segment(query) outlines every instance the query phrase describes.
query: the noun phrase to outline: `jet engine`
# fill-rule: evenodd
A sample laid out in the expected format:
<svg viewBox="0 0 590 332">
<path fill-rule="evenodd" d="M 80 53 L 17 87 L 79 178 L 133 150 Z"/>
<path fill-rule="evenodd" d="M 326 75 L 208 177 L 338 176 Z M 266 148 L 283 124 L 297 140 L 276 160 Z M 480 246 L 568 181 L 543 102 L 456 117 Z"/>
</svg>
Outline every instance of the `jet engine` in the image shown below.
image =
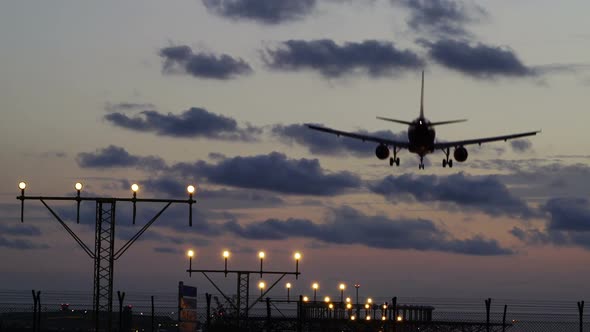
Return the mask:
<svg viewBox="0 0 590 332">
<path fill-rule="evenodd" d="M 389 148 L 385 145 L 383 144 L 379 144 L 381 145 L 378 145 L 375 151 L 375 153 L 378 159 L 383 160 L 388 158 L 390 154 Z"/>
<path fill-rule="evenodd" d="M 468 156 L 468 152 L 467 149 L 462 146 L 455 148 L 454 153 L 454 159 L 458 162 L 462 162 L 466 161 Z"/>
</svg>

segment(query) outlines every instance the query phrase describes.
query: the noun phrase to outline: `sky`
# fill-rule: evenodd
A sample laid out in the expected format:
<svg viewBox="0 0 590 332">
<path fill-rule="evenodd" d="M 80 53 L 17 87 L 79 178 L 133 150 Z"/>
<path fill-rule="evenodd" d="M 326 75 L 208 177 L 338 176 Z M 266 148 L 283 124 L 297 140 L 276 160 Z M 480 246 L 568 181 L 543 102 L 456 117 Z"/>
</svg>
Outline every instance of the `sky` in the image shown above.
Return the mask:
<svg viewBox="0 0 590 332">
<path fill-rule="evenodd" d="M 104 1 L 89 3 L 62 1 L 2 1 L 0 13 L 0 161 L 0 289 L 92 290 L 92 262 L 38 201 L 26 201 L 24 224 L 19 221 L 18 182 L 27 181 L 27 195 L 75 195 L 74 182 L 83 182 L 82 196 L 131 197 L 130 184 L 139 183 L 139 198 L 187 198 L 186 185 L 197 186 L 193 228 L 189 228 L 187 206 L 172 206 L 115 264 L 115 289 L 173 291 L 180 279 L 211 291 L 211 286 L 199 275 L 188 279 L 186 250 L 195 249 L 194 268 L 223 268 L 222 249 L 231 250 L 230 268 L 258 269 L 257 251 L 267 251 L 266 267 L 294 270 L 293 252 L 301 251 L 301 279 L 292 282 L 295 294 L 311 294 L 311 282 L 318 281 L 323 294 L 336 296 L 339 282 L 362 284 L 361 293 L 376 296 L 480 297 L 578 299 L 589 297 L 590 221 L 590 115 L 586 110 L 590 85 L 590 24 L 587 19 L 590 3 L 583 0 L 555 1 L 383 0 L 254 0 Z M 343 130 L 404 139 L 407 127 L 375 119 L 378 115 L 410 121 L 418 116 L 421 70 L 425 71 L 425 116 L 434 121 L 468 118 L 466 123 L 437 127 L 437 140 L 469 139 L 542 129 L 541 134 L 526 139 L 470 146 L 468 161 L 442 169 L 443 153 L 428 155 L 425 170 L 418 170 L 418 157 L 402 150 L 399 169 L 375 157 L 376 145 L 308 130 L 303 124 L 313 123 Z M 117 206 L 117 247 L 121 246 L 162 207 L 157 204 L 139 204 L 137 226 L 131 223 L 131 205 L 122 203 Z M 91 248 L 94 237 L 94 205 L 83 202 L 81 224 L 76 226 L 74 204 L 50 203 Z M 232 291 L 235 281 L 221 278 L 220 283 Z"/>
</svg>

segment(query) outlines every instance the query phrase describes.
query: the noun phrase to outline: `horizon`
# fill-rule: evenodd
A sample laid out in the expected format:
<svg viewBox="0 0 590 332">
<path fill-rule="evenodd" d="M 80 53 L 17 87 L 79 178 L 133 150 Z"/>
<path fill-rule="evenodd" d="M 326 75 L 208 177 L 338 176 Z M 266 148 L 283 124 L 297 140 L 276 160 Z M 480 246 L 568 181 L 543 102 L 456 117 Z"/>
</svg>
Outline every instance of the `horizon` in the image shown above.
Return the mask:
<svg viewBox="0 0 590 332">
<path fill-rule="evenodd" d="M 198 278 L 188 278 L 186 250 L 197 251 L 192 267 L 223 269 L 222 250 L 231 250 L 230 268 L 257 269 L 257 251 L 266 250 L 265 268 L 293 269 L 292 253 L 302 252 L 300 280 L 288 280 L 299 293 L 309 292 L 312 282 L 334 286 L 360 282 L 367 293 L 382 292 L 401 297 L 581 300 L 590 296 L 586 275 L 590 274 L 590 151 L 589 113 L 583 111 L 590 86 L 589 22 L 585 19 L 590 3 L 578 2 L 557 5 L 547 0 L 514 4 L 465 0 L 412 1 L 408 0 L 279 0 L 274 7 L 263 7 L 264 2 L 207 0 L 106 2 L 81 5 L 59 0 L 51 3 L 8 2 L 0 13 L 0 40 L 5 41 L 0 62 L 0 143 L 0 251 L 2 288 L 91 291 L 93 264 L 39 201 L 26 201 L 24 223 L 20 223 L 19 181 L 27 182 L 26 195 L 75 196 L 74 183 L 82 182 L 81 197 L 132 197 L 131 184 L 139 183 L 138 198 L 187 199 L 186 185 L 196 186 L 192 228 L 188 227 L 187 206 L 171 206 L 114 265 L 114 289 L 164 290 Z M 469 122 L 437 127 L 437 139 L 451 141 L 541 130 L 540 134 L 524 139 L 468 146 L 469 159 L 444 169 L 440 150 L 425 157 L 426 170 L 418 170 L 419 157 L 402 149 L 399 168 L 375 157 L 376 144 L 309 130 L 303 124 L 312 123 L 344 131 L 406 139 L 407 126 L 377 120 L 378 116 L 412 121 L 420 112 L 420 73 L 425 70 L 424 113 L 432 122 L 467 118 Z M 163 206 L 138 202 L 136 226 L 131 225 L 131 203 L 117 204 L 117 249 L 132 236 Z M 80 226 L 76 224 L 75 203 L 48 202 L 91 249 L 94 238 L 94 204 L 82 202 Z M 231 290 L 235 279 L 221 282 Z M 202 277 L 199 286 L 208 289 Z"/>
</svg>

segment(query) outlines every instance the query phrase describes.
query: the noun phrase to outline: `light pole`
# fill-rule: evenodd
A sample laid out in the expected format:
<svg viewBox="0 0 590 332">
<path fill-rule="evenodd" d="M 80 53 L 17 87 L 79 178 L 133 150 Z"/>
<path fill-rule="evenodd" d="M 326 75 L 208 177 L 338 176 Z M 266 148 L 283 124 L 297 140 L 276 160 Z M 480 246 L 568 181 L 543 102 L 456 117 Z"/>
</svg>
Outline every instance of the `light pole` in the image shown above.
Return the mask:
<svg viewBox="0 0 590 332">
<path fill-rule="evenodd" d="M 290 295 L 291 283 L 287 282 L 289 283 L 286 283 L 287 295 L 287 302 L 290 303 Z"/>
<path fill-rule="evenodd" d="M 75 188 L 77 192 L 76 196 L 77 208 L 77 214 L 76 221 L 78 225 L 79 223 L 80 216 L 79 209 L 80 211 L 81 195 L 81 190 L 83 186 L 82 185 L 79 181 L 75 184 Z"/>
<path fill-rule="evenodd" d="M 187 255 L 189 258 L 189 270 L 190 272 L 191 269 L 192 271 L 192 259 L 194 255 L 194 251 L 193 250 L 189 250 L 187 251 Z M 189 272 L 189 276 L 190 277 L 191 277 L 191 273 Z"/>
<path fill-rule="evenodd" d="M 344 291 L 346 287 L 344 283 L 341 283 L 339 286 L 340 291 L 341 295 L 340 302 L 343 303 L 344 301 Z"/>
<path fill-rule="evenodd" d="M 260 277 L 262 277 L 263 271 L 263 261 L 265 257 L 265 252 L 261 251 L 260 251 L 258 255 L 260 259 Z"/>
<path fill-rule="evenodd" d="M 261 298 L 263 296 L 263 292 L 266 285 L 267 284 L 263 281 L 260 281 L 258 286 L 259 286 L 261 294 Z"/>
<path fill-rule="evenodd" d="M 314 293 L 314 297 L 313 301 L 316 302 L 317 298 L 317 289 L 319 288 L 319 284 L 316 282 L 317 283 L 313 283 L 312 286 Z"/>
<path fill-rule="evenodd" d="M 298 278 L 298 273 L 299 261 L 301 258 L 301 254 L 298 252 L 297 251 L 294 255 L 294 257 L 296 261 L 296 281 Z"/>
<path fill-rule="evenodd" d="M 193 201 L 193 196 L 196 190 L 195 186 L 191 185 L 187 186 L 187 188 L 189 195 L 189 226 L 192 227 L 192 206 L 194 199 Z"/>
<path fill-rule="evenodd" d="M 226 251 L 223 251 L 224 263 L 224 269 L 225 277 L 227 277 L 228 259 L 230 255 L 230 252 L 228 250 L 224 250 Z"/>
<path fill-rule="evenodd" d="M 359 316 L 360 314 L 359 294 L 359 292 L 360 284 L 356 283 L 354 286 L 356 290 L 356 316 Z"/>
</svg>

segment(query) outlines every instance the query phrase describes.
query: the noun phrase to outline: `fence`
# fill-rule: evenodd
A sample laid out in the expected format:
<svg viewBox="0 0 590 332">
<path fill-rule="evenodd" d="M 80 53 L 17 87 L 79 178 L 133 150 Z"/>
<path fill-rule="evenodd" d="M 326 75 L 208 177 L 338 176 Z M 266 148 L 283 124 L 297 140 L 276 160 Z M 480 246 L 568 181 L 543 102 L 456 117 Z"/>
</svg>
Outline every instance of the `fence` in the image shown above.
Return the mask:
<svg viewBox="0 0 590 332">
<path fill-rule="evenodd" d="M 479 331 L 542 332 L 590 331 L 590 318 L 588 313 L 580 315 L 576 301 L 527 301 L 511 299 L 495 299 L 491 301 L 489 316 L 483 299 L 389 298 L 374 298 L 369 306 L 363 298 L 358 307 L 352 302 L 347 309 L 347 303 L 302 301 L 297 298 L 273 297 L 254 304 L 255 296 L 250 299 L 252 307 L 248 312 L 238 315 L 232 303 L 219 295 L 212 294 L 208 303 L 206 294 L 199 294 L 197 301 L 197 329 L 204 331 L 391 331 L 399 332 L 414 331 Z M 0 332 L 15 331 L 94 331 L 91 293 L 41 291 L 37 304 L 31 292 L 13 291 L 0 291 Z M 112 331 L 179 331 L 179 311 L 177 295 L 168 293 L 138 293 L 128 292 L 121 307 L 115 298 L 113 305 Z"/>
</svg>

